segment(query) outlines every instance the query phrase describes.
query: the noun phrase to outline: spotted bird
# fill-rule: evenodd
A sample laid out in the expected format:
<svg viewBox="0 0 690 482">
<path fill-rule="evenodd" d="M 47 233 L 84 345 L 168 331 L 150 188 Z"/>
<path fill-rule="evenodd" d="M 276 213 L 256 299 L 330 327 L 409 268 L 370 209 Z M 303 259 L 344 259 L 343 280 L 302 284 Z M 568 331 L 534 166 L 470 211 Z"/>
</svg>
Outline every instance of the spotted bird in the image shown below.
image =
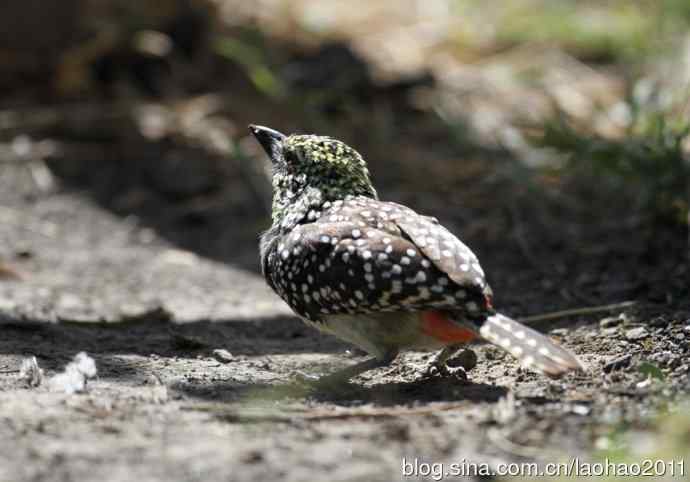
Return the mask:
<svg viewBox="0 0 690 482">
<path fill-rule="evenodd" d="M 260 237 L 261 270 L 271 288 L 309 325 L 360 347 L 373 357 L 323 379 L 334 380 L 348 379 L 364 371 L 389 364 L 403 350 L 441 350 L 432 365 L 441 373 L 450 373 L 445 362 L 461 345 L 482 339 L 505 350 L 518 359 L 523 366 L 553 377 L 584 367 L 575 356 L 543 335 L 496 311 L 492 305 L 492 293 L 476 255 L 433 217 L 421 215 L 403 205 L 379 200 L 364 159 L 353 148 L 333 138 L 313 135 L 285 135 L 272 129 L 251 125 L 250 130 L 270 157 L 272 168 L 272 226 Z"/>
</svg>

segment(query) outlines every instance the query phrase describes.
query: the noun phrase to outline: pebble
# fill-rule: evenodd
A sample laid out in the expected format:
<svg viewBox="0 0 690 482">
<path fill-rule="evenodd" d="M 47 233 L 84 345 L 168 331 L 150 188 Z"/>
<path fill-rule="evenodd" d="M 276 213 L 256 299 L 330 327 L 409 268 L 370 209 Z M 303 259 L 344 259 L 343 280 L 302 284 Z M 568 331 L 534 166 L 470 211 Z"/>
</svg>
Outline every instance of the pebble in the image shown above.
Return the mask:
<svg viewBox="0 0 690 482">
<path fill-rule="evenodd" d="M 629 366 L 632 356 L 633 355 L 627 354 L 620 357 L 618 357 L 606 363 L 603 367 L 603 371 L 607 373 L 616 370 Z"/>
<path fill-rule="evenodd" d="M 651 326 L 658 327 L 666 326 L 669 324 L 669 320 L 663 316 L 659 316 L 650 320 L 649 323 Z"/>
<path fill-rule="evenodd" d="M 212 352 L 213 357 L 218 361 L 222 363 L 229 363 L 234 361 L 234 356 L 228 350 L 222 349 L 214 349 Z"/>
<path fill-rule="evenodd" d="M 599 323 L 601 328 L 610 328 L 621 324 L 624 320 L 625 319 L 619 316 L 617 317 L 609 317 L 601 319 Z"/>
<path fill-rule="evenodd" d="M 612 336 L 618 333 L 618 328 L 616 327 L 609 327 L 611 328 L 606 328 L 601 330 L 601 334 L 604 336 Z"/>
<path fill-rule="evenodd" d="M 638 340 L 643 339 L 649 336 L 647 329 L 644 327 L 638 327 L 625 331 L 625 338 L 629 340 Z"/>
<path fill-rule="evenodd" d="M 577 415 L 584 416 L 588 415 L 591 411 L 590 408 L 584 405 L 573 405 L 571 408 L 571 412 Z"/>
<path fill-rule="evenodd" d="M 461 367 L 465 369 L 465 371 L 469 371 L 474 368 L 477 364 L 477 355 L 473 350 L 469 349 L 465 349 L 447 361 L 448 366 L 453 367 Z"/>
</svg>

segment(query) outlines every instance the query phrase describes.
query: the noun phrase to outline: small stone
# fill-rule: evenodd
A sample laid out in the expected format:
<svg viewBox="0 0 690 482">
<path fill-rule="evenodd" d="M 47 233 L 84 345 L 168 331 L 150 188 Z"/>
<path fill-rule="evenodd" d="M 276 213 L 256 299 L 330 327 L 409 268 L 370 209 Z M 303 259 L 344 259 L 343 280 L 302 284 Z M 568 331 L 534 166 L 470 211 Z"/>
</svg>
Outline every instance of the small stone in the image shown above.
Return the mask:
<svg viewBox="0 0 690 482">
<path fill-rule="evenodd" d="M 624 320 L 623 318 L 619 316 L 620 317 L 609 317 L 601 319 L 599 323 L 601 328 L 609 328 L 617 326 L 623 322 Z"/>
<path fill-rule="evenodd" d="M 625 332 L 625 338 L 629 340 L 640 340 L 645 338 L 649 336 L 646 327 L 638 327 L 629 330 Z"/>
<path fill-rule="evenodd" d="M 462 367 L 465 371 L 469 371 L 476 367 L 477 363 L 477 355 L 473 350 L 469 349 L 464 349 L 456 355 L 447 361 L 447 365 L 451 367 Z"/>
<path fill-rule="evenodd" d="M 32 356 L 23 360 L 21 366 L 19 373 L 19 378 L 25 381 L 26 384 L 30 387 L 38 387 L 43 382 L 44 376 L 43 370 L 39 367 L 35 356 Z"/>
<path fill-rule="evenodd" d="M 573 405 L 571 408 L 571 412 L 577 415 L 584 416 L 588 415 L 590 412 L 590 408 L 584 405 Z"/>
<path fill-rule="evenodd" d="M 629 366 L 632 358 L 631 354 L 627 354 L 620 357 L 618 357 L 606 363 L 603 367 L 603 372 L 607 373 Z"/>
<path fill-rule="evenodd" d="M 618 333 L 618 327 L 610 327 L 601 330 L 601 335 L 608 337 L 615 335 Z"/>
<path fill-rule="evenodd" d="M 648 322 L 650 326 L 659 327 L 667 326 L 669 322 L 669 321 L 666 317 L 662 316 L 659 316 L 652 319 Z"/>
<path fill-rule="evenodd" d="M 222 349 L 214 349 L 212 352 L 213 357 L 218 361 L 222 363 L 229 363 L 234 361 L 234 356 L 228 350 Z"/>
</svg>

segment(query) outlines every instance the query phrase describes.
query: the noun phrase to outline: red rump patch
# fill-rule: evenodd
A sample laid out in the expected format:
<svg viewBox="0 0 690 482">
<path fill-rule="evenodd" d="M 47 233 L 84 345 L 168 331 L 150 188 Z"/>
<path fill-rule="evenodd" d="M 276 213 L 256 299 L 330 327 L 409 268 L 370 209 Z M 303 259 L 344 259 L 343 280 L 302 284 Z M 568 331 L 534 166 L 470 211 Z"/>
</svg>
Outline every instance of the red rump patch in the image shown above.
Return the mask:
<svg viewBox="0 0 690 482">
<path fill-rule="evenodd" d="M 445 343 L 464 343 L 469 342 L 477 338 L 476 333 L 469 329 L 461 326 L 454 322 L 443 313 L 439 311 L 425 311 L 421 316 L 423 321 L 422 326 L 422 331 L 426 334 L 436 339 Z"/>
</svg>

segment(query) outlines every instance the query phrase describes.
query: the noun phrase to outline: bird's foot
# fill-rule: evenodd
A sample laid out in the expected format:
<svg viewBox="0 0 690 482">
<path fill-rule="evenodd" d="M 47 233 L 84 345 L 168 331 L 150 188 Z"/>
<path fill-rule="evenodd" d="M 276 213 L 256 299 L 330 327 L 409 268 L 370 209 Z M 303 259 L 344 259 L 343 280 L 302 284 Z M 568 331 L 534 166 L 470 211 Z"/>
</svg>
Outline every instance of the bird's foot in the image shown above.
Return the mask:
<svg viewBox="0 0 690 482">
<path fill-rule="evenodd" d="M 432 362 L 427 369 L 425 373 L 425 378 L 433 378 L 437 377 L 453 379 L 461 381 L 468 381 L 468 376 L 464 367 L 451 367 L 444 363 L 440 363 Z"/>
<path fill-rule="evenodd" d="M 436 377 L 451 378 L 463 381 L 468 381 L 467 372 L 476 366 L 476 355 L 473 350 L 468 348 L 464 349 L 458 353 L 458 347 L 450 346 L 445 348 L 434 357 L 424 375 L 428 378 Z"/>
</svg>

